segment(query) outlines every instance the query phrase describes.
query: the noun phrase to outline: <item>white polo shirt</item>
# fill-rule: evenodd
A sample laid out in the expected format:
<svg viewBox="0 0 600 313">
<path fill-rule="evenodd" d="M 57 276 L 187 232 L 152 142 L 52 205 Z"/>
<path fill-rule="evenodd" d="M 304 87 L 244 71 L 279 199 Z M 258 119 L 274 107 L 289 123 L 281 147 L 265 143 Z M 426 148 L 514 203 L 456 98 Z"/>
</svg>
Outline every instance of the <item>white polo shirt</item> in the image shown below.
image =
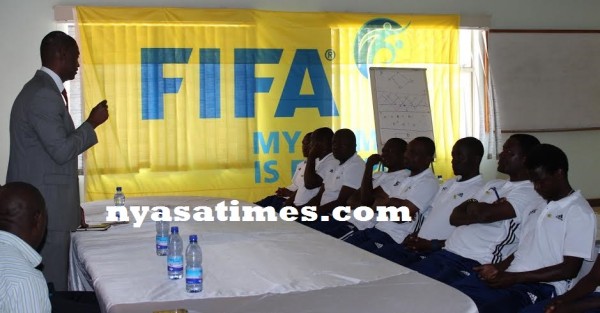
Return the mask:
<svg viewBox="0 0 600 313">
<path fill-rule="evenodd" d="M 425 217 L 423 224 L 418 233 L 419 237 L 430 240 L 436 239 L 441 240 L 447 239 L 456 227 L 449 224 L 449 218 L 454 208 L 468 199 L 472 198 L 484 185 L 482 174 L 465 181 L 458 181 L 460 176 L 455 177 L 448 180 L 443 184 L 431 203 L 429 212 Z"/>
<path fill-rule="evenodd" d="M 307 161 L 305 160 L 297 165 L 292 178 L 292 182 L 291 185 L 290 185 L 285 188 L 291 191 L 297 191 L 299 187 L 300 186 L 304 186 L 304 173 Z"/>
<path fill-rule="evenodd" d="M 410 171 L 406 169 L 390 172 L 378 172 L 373 175 L 373 183 L 372 181 L 373 190 L 377 188 L 377 187 L 381 187 L 384 192 L 389 195 L 395 188 L 399 188 L 400 184 L 408 177 L 410 176 Z M 349 222 L 356 226 L 357 229 L 362 230 L 374 227 L 377 222 L 376 219 L 376 215 L 370 220 L 366 221 L 362 221 L 355 219 L 353 215 L 348 221 Z"/>
<path fill-rule="evenodd" d="M 397 243 L 402 243 L 406 236 L 419 229 L 423 219 L 423 215 L 426 214 L 432 200 L 439 188 L 439 182 L 429 167 L 428 169 L 414 176 L 409 176 L 400 184 L 399 188 L 393 190 L 389 197 L 407 200 L 414 204 L 419 210 L 411 222 L 399 223 L 388 221 L 380 221 L 374 227 L 386 233 Z"/>
<path fill-rule="evenodd" d="M 578 190 L 566 197 L 559 200 L 541 204 L 531 209 L 523 226 L 522 236 L 513 261 L 507 270 L 509 272 L 521 272 L 530 271 L 558 264 L 564 261 L 563 256 L 571 256 L 591 260 L 595 244 L 596 222 L 596 217 L 592 208 Z M 569 287 L 570 281 L 564 281 L 548 282 L 554 286 L 557 295 L 563 294 Z"/>
<path fill-rule="evenodd" d="M 498 198 L 491 188 L 495 188 L 500 198 L 505 198 L 512 206 L 515 211 L 516 218 L 488 223 L 479 223 L 459 226 L 452 233 L 445 243 L 445 249 L 463 257 L 475 260 L 482 264 L 497 263 L 509 256 L 516 250 L 520 233 L 519 227 L 523 221 L 524 214 L 532 205 L 536 205 L 543 200 L 535 191 L 532 184 L 529 180 L 516 182 L 512 182 L 504 180 L 494 180 L 487 183 L 482 190 L 473 197 L 481 202 L 494 203 Z"/>
<path fill-rule="evenodd" d="M 339 161 L 333 157 L 332 152 L 321 159 L 317 159 L 315 163 L 315 169 L 317 174 L 324 180 L 328 174 L 332 173 L 339 163 Z M 302 185 L 298 185 L 298 189 L 295 196 L 294 201 L 294 205 L 299 206 L 305 204 L 317 195 L 319 191 L 320 187 L 318 187 L 311 189 L 306 188 L 303 181 Z"/>
<path fill-rule="evenodd" d="M 332 173 L 328 174 L 324 179 L 324 191 L 322 195 L 320 205 L 323 205 L 329 203 L 338 199 L 341 190 L 344 185 L 354 189 L 360 188 L 365 167 L 365 161 L 356 153 L 342 164 L 337 166 Z"/>
<path fill-rule="evenodd" d="M 373 180 L 372 185 L 374 190 L 378 187 L 381 187 L 384 192 L 389 195 L 396 189 L 400 186 L 400 185 L 406 178 L 410 176 L 410 170 L 406 169 L 396 171 L 392 172 L 378 172 L 373 175 Z"/>
</svg>

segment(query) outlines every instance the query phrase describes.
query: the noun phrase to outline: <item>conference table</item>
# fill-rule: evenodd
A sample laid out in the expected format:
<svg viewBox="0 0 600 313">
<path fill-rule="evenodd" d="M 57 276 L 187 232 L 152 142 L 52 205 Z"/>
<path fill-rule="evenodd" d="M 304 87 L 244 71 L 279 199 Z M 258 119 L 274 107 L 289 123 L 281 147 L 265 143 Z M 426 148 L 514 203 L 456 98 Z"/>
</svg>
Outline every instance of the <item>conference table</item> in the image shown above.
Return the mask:
<svg viewBox="0 0 600 313">
<path fill-rule="evenodd" d="M 185 279 L 169 280 L 167 274 L 166 257 L 155 254 L 155 223 L 148 214 L 140 227 L 134 227 L 132 223 L 112 226 L 104 231 L 78 231 L 72 233 L 69 285 L 71 290 L 95 291 L 104 313 L 146 313 L 164 310 L 187 309 L 188 313 L 223 312 L 289 313 L 328 312 L 359 313 L 367 312 L 446 313 L 463 313 L 478 312 L 470 298 L 455 289 L 346 243 L 295 222 L 275 221 L 256 222 L 204 221 L 171 222 L 171 226 L 178 226 L 186 247 L 189 234 L 196 234 L 203 253 L 204 285 L 201 293 L 186 293 Z M 220 201 L 230 205 L 229 199 L 184 196 L 180 197 L 147 197 L 127 199 L 126 206 L 165 206 L 172 209 L 178 206 L 190 206 L 190 211 L 199 205 L 214 208 Z M 105 222 L 107 215 L 106 206 L 112 205 L 112 200 L 83 203 L 88 223 Z M 252 204 L 241 201 L 239 206 Z"/>
</svg>

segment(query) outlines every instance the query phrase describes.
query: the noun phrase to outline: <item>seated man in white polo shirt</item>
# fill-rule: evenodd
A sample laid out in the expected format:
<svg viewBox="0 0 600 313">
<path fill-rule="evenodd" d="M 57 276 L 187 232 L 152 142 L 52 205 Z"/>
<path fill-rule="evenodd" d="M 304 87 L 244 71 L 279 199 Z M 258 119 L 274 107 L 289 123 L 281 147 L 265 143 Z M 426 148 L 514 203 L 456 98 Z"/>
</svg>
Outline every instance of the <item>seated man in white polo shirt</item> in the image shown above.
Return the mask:
<svg viewBox="0 0 600 313">
<path fill-rule="evenodd" d="M 422 222 L 422 216 L 425 212 L 439 188 L 439 184 L 435 176 L 430 168 L 435 152 L 435 144 L 430 138 L 424 137 L 417 137 L 410 142 L 405 153 L 405 166 L 411 171 L 411 175 L 400 183 L 397 189 L 393 190 L 388 201 L 381 203 L 375 203 L 375 206 L 389 206 L 400 207 L 405 206 L 409 209 L 412 222 L 379 221 L 374 227 L 355 232 L 344 240 L 350 243 L 368 251 L 373 251 L 382 247 L 388 244 L 402 243 L 406 236 L 418 230 Z"/>
<path fill-rule="evenodd" d="M 360 187 L 365 165 L 364 161 L 356 152 L 356 138 L 354 133 L 349 129 L 341 129 L 335 132 L 332 142 L 332 152 L 335 159 L 339 161 L 339 165 L 330 173 L 325 177 L 317 198 L 319 201 L 317 207 L 317 215 L 322 216 L 330 214 L 336 207 L 345 205 L 349 197 Z"/>
<path fill-rule="evenodd" d="M 324 179 L 328 174 L 332 173 L 339 163 L 334 157 L 332 153 L 332 142 L 334 133 L 329 127 L 323 127 L 313 131 L 310 141 L 310 145 L 303 175 L 303 183 L 298 185 L 298 189 L 293 196 L 288 199 L 284 205 L 292 205 L 298 208 L 307 205 L 310 201 L 315 201 Z"/>
<path fill-rule="evenodd" d="M 304 186 L 304 174 L 307 161 L 306 159 L 297 165 L 293 175 L 291 184 L 286 187 L 280 187 L 276 190 L 274 195 L 268 196 L 254 203 L 263 207 L 273 207 L 277 212 L 285 205 L 292 205 L 297 191 L 300 186 Z M 312 132 L 308 132 L 303 138 L 302 143 L 302 153 L 304 158 L 307 158 L 310 150 L 310 141 Z"/>
<path fill-rule="evenodd" d="M 536 191 L 546 200 L 528 207 L 520 241 L 516 252 L 499 263 L 474 267 L 478 275 L 473 275 L 451 285 L 472 298 L 478 307 L 480 313 L 502 312 L 513 313 L 538 301 L 562 294 L 568 289 L 572 278 L 576 277 L 584 259 L 591 260 L 595 241 L 596 218 L 592 209 L 580 192 L 573 190 L 568 181 L 568 163 L 566 155 L 557 147 L 547 144 L 541 144 L 528 154 L 526 164 Z"/>
<path fill-rule="evenodd" d="M 447 180 L 442 186 L 434 198 L 419 232 L 407 236 L 403 243 L 390 244 L 374 251 L 374 253 L 389 260 L 405 266 L 421 260 L 432 252 L 441 249 L 445 241 L 456 227 L 449 223 L 449 217 L 453 209 L 467 199 L 471 198 L 484 186 L 483 177 L 479 172 L 480 164 L 484 151 L 482 143 L 474 137 L 466 137 L 457 141 L 452 150 L 452 168 L 456 177 Z"/>
<path fill-rule="evenodd" d="M 381 155 L 377 154 L 371 155 L 367 160 L 364 172 L 362 178 L 361 186 L 348 200 L 346 205 L 352 209 L 362 206 L 366 208 L 372 207 L 374 202 L 378 199 L 378 201 L 389 199 L 389 195 L 393 190 L 399 186 L 402 181 L 410 175 L 410 171 L 404 168 L 404 154 L 407 144 L 403 139 L 397 138 L 390 138 L 383 147 Z M 322 221 L 316 222 L 310 226 L 335 238 L 343 238 L 353 233 L 354 231 L 372 227 L 376 224 L 375 217 L 371 220 L 367 221 L 361 221 L 351 217 L 348 221 L 342 221 L 331 218 L 328 222 Z M 388 171 L 379 171 L 373 174 L 373 167 L 377 164 L 383 165 Z"/>
<path fill-rule="evenodd" d="M 575 313 L 579 312 L 592 313 L 596 313 L 600 312 L 600 258 L 596 258 L 595 262 L 589 273 L 585 276 L 574 286 L 564 294 L 551 299 L 540 301 L 520 311 L 520 313 Z"/>
<path fill-rule="evenodd" d="M 527 154 L 531 149 L 539 144 L 539 140 L 531 135 L 523 134 L 514 134 L 506 141 L 498 161 L 498 171 L 505 174 L 509 175 L 509 181 L 498 180 L 490 181 L 475 195 L 474 199 L 467 200 L 455 208 L 450 216 L 450 223 L 457 227 L 446 241 L 444 249 L 430 254 L 427 258 L 408 266 L 423 274 L 445 283 L 449 284 L 470 275 L 476 275 L 472 268 L 487 263 L 498 263 L 514 252 L 518 243 L 519 226 L 524 220 L 526 210 L 530 204 L 542 201 L 540 197 L 533 188 L 525 163 Z"/>
</svg>

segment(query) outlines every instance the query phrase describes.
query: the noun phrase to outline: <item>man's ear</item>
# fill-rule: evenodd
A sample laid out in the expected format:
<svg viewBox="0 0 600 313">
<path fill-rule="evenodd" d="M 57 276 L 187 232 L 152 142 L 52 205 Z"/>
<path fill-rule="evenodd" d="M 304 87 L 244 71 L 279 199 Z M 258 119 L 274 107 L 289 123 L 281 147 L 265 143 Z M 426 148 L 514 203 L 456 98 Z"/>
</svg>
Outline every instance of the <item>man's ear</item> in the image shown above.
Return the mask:
<svg viewBox="0 0 600 313">
<path fill-rule="evenodd" d="M 59 48 L 54 52 L 54 56 L 56 60 L 59 60 L 64 59 L 64 58 L 66 54 L 66 50 L 63 48 Z"/>
<path fill-rule="evenodd" d="M 321 141 L 322 142 L 317 142 L 317 146 L 320 151 L 326 151 L 327 149 L 328 148 L 326 143 Z M 331 148 L 330 146 L 329 148 Z"/>
<path fill-rule="evenodd" d="M 33 216 L 33 226 L 38 229 L 43 222 L 42 213 L 40 212 L 35 212 Z"/>
<path fill-rule="evenodd" d="M 526 154 L 522 154 L 520 158 L 522 162 L 522 163 L 524 166 L 527 160 L 527 156 Z"/>
<path fill-rule="evenodd" d="M 46 228 L 47 224 L 47 216 L 45 211 L 39 211 L 34 214 L 33 219 L 34 223 L 34 227 L 44 230 Z"/>
<path fill-rule="evenodd" d="M 55 56 L 57 61 L 61 63 L 63 63 L 66 59 L 67 61 L 67 56 L 69 52 L 67 48 L 63 47 L 62 47 L 58 49 Z"/>
</svg>

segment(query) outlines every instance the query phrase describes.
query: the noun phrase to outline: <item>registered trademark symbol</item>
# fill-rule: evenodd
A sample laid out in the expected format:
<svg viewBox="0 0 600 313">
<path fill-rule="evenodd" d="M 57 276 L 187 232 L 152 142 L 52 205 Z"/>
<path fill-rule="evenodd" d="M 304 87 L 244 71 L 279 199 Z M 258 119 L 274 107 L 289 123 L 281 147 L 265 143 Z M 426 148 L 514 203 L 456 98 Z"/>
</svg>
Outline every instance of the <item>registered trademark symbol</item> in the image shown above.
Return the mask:
<svg viewBox="0 0 600 313">
<path fill-rule="evenodd" d="M 327 49 L 324 54 L 326 59 L 330 61 L 334 59 L 335 59 L 336 55 L 335 51 L 331 49 Z"/>
</svg>

